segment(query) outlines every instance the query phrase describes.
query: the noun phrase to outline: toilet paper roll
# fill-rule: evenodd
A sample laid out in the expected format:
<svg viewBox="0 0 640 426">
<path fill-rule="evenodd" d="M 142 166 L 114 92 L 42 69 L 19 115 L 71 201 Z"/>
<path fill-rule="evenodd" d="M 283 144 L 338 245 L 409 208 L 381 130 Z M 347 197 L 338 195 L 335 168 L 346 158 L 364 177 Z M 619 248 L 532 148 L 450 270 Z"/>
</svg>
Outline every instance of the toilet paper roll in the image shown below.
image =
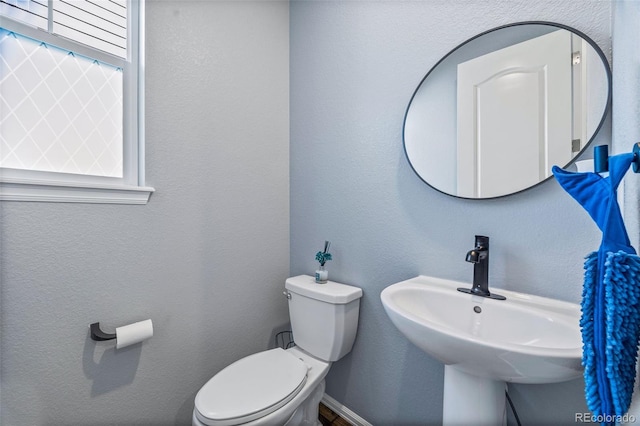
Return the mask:
<svg viewBox="0 0 640 426">
<path fill-rule="evenodd" d="M 123 348 L 147 339 L 153 336 L 153 327 L 151 319 L 146 320 L 116 328 L 115 332 L 116 336 L 116 348 L 118 349 Z"/>
</svg>

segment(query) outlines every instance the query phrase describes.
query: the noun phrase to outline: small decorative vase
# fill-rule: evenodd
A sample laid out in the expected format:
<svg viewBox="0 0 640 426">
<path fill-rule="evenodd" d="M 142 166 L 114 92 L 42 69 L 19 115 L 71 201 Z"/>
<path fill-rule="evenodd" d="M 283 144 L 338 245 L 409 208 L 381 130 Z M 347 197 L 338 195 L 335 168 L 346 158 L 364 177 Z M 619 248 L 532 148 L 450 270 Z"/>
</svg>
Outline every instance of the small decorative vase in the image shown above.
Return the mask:
<svg viewBox="0 0 640 426">
<path fill-rule="evenodd" d="M 322 284 L 327 283 L 328 279 L 328 271 L 326 270 L 324 265 L 321 265 L 315 272 L 315 279 L 316 283 L 318 283 Z"/>
</svg>

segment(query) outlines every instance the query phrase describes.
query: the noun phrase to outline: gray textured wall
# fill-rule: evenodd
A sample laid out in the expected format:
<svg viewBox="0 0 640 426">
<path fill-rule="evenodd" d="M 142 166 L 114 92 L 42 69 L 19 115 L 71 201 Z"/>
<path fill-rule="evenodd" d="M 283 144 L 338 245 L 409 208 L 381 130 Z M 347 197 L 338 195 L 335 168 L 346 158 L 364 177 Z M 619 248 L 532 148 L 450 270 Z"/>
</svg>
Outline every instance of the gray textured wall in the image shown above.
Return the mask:
<svg viewBox="0 0 640 426">
<path fill-rule="evenodd" d="M 289 273 L 289 155 L 288 2 L 152 1 L 147 2 L 147 183 L 157 189 L 147 206 L 90 205 L 4 202 L 1 207 L 1 375 L 2 399 L 0 423 L 4 426 L 31 425 L 150 425 L 189 424 L 195 393 L 215 373 L 233 361 L 269 346 L 273 329 L 288 322 L 287 307 L 280 292 Z M 148 318 L 153 320 L 156 332 L 151 340 L 116 352 L 112 343 L 94 343 L 88 337 L 88 324 L 100 320 L 106 329 Z"/>
<path fill-rule="evenodd" d="M 313 256 L 326 238 L 332 241 L 333 260 L 327 264 L 332 279 L 364 288 L 358 336 L 352 353 L 332 366 L 327 381 L 327 393 L 375 424 L 440 424 L 443 386 L 443 366 L 412 345 L 394 328 L 384 312 L 378 295 L 388 284 L 423 274 L 471 282 L 472 266 L 464 262 L 464 255 L 472 246 L 475 233 L 492 237 L 491 282 L 494 286 L 575 302 L 581 297 L 583 255 L 599 246 L 600 233 L 586 213 L 553 180 L 521 194 L 494 200 L 474 201 L 451 198 L 434 191 L 414 175 L 402 151 L 402 125 L 404 112 L 415 87 L 430 68 L 451 49 L 477 33 L 514 21 L 545 20 L 566 24 L 586 33 L 609 55 L 611 47 L 611 3 L 607 1 L 405 1 L 291 2 L 291 274 L 310 273 L 315 267 Z M 574 413 L 586 411 L 581 379 L 563 384 L 510 387 L 523 424 L 574 424 Z M 605 127 L 602 138 L 607 143 L 611 130 Z"/>
</svg>

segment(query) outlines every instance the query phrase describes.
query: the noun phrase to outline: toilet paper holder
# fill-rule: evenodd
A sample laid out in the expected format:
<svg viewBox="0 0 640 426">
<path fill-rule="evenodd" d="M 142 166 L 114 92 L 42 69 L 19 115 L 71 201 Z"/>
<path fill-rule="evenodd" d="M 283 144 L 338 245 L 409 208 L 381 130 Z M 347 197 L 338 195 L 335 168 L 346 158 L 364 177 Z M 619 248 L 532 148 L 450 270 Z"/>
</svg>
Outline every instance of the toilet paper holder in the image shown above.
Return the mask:
<svg viewBox="0 0 640 426">
<path fill-rule="evenodd" d="M 115 328 L 115 333 L 105 333 L 100 327 L 100 323 L 97 322 L 90 324 L 90 336 L 93 341 L 115 341 L 117 350 L 141 342 L 150 338 L 153 336 L 153 324 L 151 319 L 148 319 L 130 324 Z"/>
<path fill-rule="evenodd" d="M 100 325 L 99 321 L 94 323 L 90 324 L 91 339 L 97 341 L 103 341 L 112 340 L 116 339 L 116 333 L 106 333 L 100 329 Z"/>
</svg>

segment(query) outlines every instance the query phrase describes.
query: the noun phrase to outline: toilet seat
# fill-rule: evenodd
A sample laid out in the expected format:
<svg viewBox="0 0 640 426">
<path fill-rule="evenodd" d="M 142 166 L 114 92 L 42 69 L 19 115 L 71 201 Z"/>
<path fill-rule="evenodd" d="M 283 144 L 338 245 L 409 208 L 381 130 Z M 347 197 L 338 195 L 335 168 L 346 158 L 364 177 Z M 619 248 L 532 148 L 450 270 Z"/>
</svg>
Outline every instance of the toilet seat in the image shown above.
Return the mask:
<svg viewBox="0 0 640 426">
<path fill-rule="evenodd" d="M 232 426 L 252 421 L 275 411 L 295 397 L 306 384 L 308 366 L 301 360 L 283 349 L 277 348 L 245 357 L 226 367 L 206 383 L 198 393 L 195 400 L 196 416 L 203 424 L 213 426 Z"/>
</svg>

